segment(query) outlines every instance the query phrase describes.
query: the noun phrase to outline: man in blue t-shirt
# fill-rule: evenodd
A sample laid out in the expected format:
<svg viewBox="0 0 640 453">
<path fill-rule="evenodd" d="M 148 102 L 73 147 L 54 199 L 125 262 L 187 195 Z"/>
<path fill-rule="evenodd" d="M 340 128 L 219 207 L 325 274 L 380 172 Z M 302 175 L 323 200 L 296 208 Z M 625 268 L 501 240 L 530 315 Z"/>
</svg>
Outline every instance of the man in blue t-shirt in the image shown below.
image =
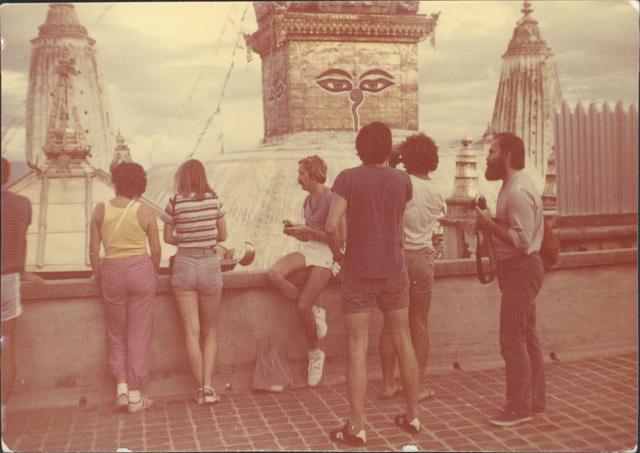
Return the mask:
<svg viewBox="0 0 640 453">
<path fill-rule="evenodd" d="M 33 274 L 25 272 L 26 247 L 27 245 L 26 236 L 32 217 L 31 203 L 28 198 L 8 191 L 8 184 L 10 173 L 10 165 L 7 159 L 2 157 L 2 165 L 1 234 L 2 238 L 1 257 L 1 313 L 0 317 L 2 326 L 1 359 L 1 410 L 2 430 L 4 434 L 5 416 L 5 407 L 11 395 L 15 378 L 16 367 L 15 346 L 16 321 L 22 312 L 20 296 L 20 280 L 42 282 L 41 278 Z"/>
<path fill-rule="evenodd" d="M 421 427 L 417 414 L 418 369 L 414 349 L 411 342 L 408 313 L 408 295 L 409 283 L 403 257 L 403 218 L 406 202 L 412 198 L 412 186 L 407 173 L 386 166 L 392 148 L 391 131 L 384 123 L 374 122 L 364 126 L 357 135 L 356 148 L 363 165 L 342 171 L 336 178 L 332 188 L 334 195 L 325 228 L 335 260 L 342 263 L 341 293 L 348 345 L 347 381 L 350 418 L 344 427 L 331 433 L 331 439 L 354 445 L 364 445 L 366 441 L 364 426 L 364 406 L 367 382 L 366 360 L 368 341 L 368 327 L 372 308 L 377 304 L 383 312 L 394 347 L 398 354 L 401 374 L 407 402 L 406 413 L 395 417 L 395 424 L 411 433 L 417 433 Z M 340 251 L 339 223 L 345 214 L 347 223 L 346 256 Z"/>
</svg>

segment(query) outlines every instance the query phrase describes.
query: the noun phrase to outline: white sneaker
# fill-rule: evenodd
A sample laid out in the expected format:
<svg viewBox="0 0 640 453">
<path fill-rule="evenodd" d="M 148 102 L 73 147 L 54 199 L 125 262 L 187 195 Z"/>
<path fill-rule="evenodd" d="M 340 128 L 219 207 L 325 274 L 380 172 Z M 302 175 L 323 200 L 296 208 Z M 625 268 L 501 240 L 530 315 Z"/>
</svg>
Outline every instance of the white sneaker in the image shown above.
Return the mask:
<svg viewBox="0 0 640 453">
<path fill-rule="evenodd" d="M 314 306 L 313 305 L 312 310 L 316 327 L 316 332 L 318 339 L 322 339 L 327 336 L 328 328 L 326 321 L 326 310 L 320 307 Z"/>
<path fill-rule="evenodd" d="M 136 392 L 129 391 L 128 398 L 128 413 L 134 413 L 142 411 L 152 406 L 154 402 L 152 399 L 146 397 L 139 392 L 141 391 L 134 391 Z"/>
<path fill-rule="evenodd" d="M 1 441 L 2 447 L 2 452 L 13 453 L 13 450 L 9 449 L 9 447 L 5 444 L 4 440 Z"/>
<path fill-rule="evenodd" d="M 308 375 L 308 385 L 312 387 L 317 386 L 320 382 L 322 378 L 323 372 L 323 367 L 325 359 L 325 354 L 321 349 L 315 357 L 313 357 L 310 350 L 309 356 Z"/>
</svg>

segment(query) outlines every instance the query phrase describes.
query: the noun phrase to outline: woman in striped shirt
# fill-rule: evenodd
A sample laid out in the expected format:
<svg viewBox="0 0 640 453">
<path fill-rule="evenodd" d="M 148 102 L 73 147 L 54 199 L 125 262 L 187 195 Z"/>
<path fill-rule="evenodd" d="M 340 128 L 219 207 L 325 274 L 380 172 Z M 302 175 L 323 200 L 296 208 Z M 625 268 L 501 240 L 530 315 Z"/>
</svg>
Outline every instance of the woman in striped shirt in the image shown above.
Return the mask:
<svg viewBox="0 0 640 453">
<path fill-rule="evenodd" d="M 209 186 L 204 167 L 200 161 L 193 159 L 181 165 L 175 176 L 175 194 L 169 201 L 162 216 L 164 223 L 164 242 L 178 246 L 171 281 L 175 297 L 184 325 L 186 348 L 191 371 L 199 386 L 196 399 L 199 404 L 210 404 L 221 401 L 212 385 L 212 378 L 217 350 L 216 328 L 223 283 L 219 257 L 215 254 L 217 242 L 227 240 L 227 231 L 222 204 L 213 189 Z M 204 337 L 203 348 L 200 342 L 201 331 Z"/>
</svg>

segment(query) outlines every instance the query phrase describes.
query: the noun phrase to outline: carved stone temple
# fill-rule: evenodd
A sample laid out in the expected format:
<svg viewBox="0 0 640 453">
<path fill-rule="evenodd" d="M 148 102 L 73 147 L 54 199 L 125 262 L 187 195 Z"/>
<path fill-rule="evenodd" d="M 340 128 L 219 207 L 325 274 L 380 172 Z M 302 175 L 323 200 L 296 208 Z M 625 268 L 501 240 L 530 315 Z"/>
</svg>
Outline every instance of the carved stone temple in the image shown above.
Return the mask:
<svg viewBox="0 0 640 453">
<path fill-rule="evenodd" d="M 417 14 L 419 2 L 387 2 L 330 1 L 326 2 L 255 2 L 258 31 L 247 38 L 247 45 L 261 56 L 265 140 L 291 133 L 314 131 L 358 130 L 361 125 L 374 120 L 385 122 L 393 129 L 418 130 L 418 76 L 417 43 L 429 35 L 433 39 L 438 15 L 428 16 Z"/>
<path fill-rule="evenodd" d="M 544 178 L 547 167 L 547 160 L 554 144 L 554 133 L 553 128 L 555 111 L 562 104 L 562 94 L 551 49 L 542 37 L 537 22 L 532 16 L 533 10 L 529 1 L 524 1 L 522 10 L 523 16 L 518 20 L 506 52 L 502 55 L 503 63 L 490 129 L 496 132 L 511 132 L 521 137 L 525 145 L 527 162 L 534 165 L 540 178 Z"/>
<path fill-rule="evenodd" d="M 80 24 L 74 6 L 66 3 L 51 3 L 45 22 L 39 28 L 39 35 L 31 41 L 32 45 L 27 102 L 26 145 L 27 162 L 34 164 L 42 162 L 46 157 L 43 150 L 50 128 L 50 112 L 54 98 L 50 95 L 55 86 L 56 73 L 59 59 L 63 53 L 73 59 L 76 72 L 73 78 L 73 104 L 83 128 L 81 131 L 90 147 L 90 161 L 97 168 L 107 170 L 112 159 L 116 143 L 113 124 L 113 119 L 104 81 L 98 63 L 95 45 L 96 41 L 89 36 L 85 27 Z"/>
<path fill-rule="evenodd" d="M 39 26 L 39 36 L 32 40 L 31 63 L 27 99 L 26 132 L 26 159 L 31 171 L 14 183 L 9 190 L 25 196 L 32 201 L 32 225 L 28 228 L 26 270 L 40 272 L 75 272 L 89 269 L 88 250 L 90 219 L 95 203 L 110 198 L 113 194 L 109 175 L 106 170 L 114 157 L 117 141 L 113 134 L 106 91 L 97 64 L 94 40 L 89 37 L 85 28 L 79 23 L 74 7 L 69 4 L 50 4 L 45 24 Z M 125 160 L 129 151 L 120 135 L 118 143 L 120 149 L 126 148 Z"/>
<path fill-rule="evenodd" d="M 261 56 L 264 123 L 264 142 L 254 149 L 217 155 L 202 149 L 196 157 L 205 163 L 210 182 L 219 194 L 227 212 L 226 218 L 229 226 L 229 246 L 241 249 L 245 240 L 253 241 L 256 248 L 255 269 L 270 266 L 278 257 L 298 248 L 299 243 L 282 234 L 282 220 L 302 221 L 301 208 L 305 195 L 297 183 L 297 162 L 304 157 L 316 153 L 328 163 L 328 185 L 342 169 L 361 164 L 355 153 L 355 135 L 361 125 L 376 120 L 386 122 L 392 129 L 395 144 L 418 130 L 418 42 L 428 37 L 433 41 L 438 15 L 418 14 L 418 1 L 390 1 L 368 2 L 357 1 L 327 2 L 306 2 L 253 2 L 259 30 L 247 37 L 247 47 Z M 176 164 L 151 169 L 147 194 L 163 210 L 172 192 Z"/>
</svg>

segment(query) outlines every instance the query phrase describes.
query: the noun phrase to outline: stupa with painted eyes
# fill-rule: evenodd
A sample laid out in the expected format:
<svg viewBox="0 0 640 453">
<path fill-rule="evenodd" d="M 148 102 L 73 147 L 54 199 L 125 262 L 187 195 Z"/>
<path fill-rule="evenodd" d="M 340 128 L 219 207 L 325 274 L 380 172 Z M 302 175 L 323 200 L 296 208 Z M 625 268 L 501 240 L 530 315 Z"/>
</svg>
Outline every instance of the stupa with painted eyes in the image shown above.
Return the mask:
<svg viewBox="0 0 640 453">
<path fill-rule="evenodd" d="M 328 186 L 340 170 L 360 164 L 354 145 L 356 133 L 363 124 L 373 121 L 381 121 L 389 125 L 397 142 L 418 131 L 418 42 L 426 38 L 434 40 L 438 14 L 418 14 L 419 1 L 384 1 L 376 2 L 342 1 L 338 2 L 254 2 L 258 30 L 246 38 L 247 46 L 261 57 L 264 128 L 264 138 L 260 146 L 250 151 L 229 153 L 207 158 L 204 151 L 194 157 L 204 161 L 211 184 L 220 196 L 226 210 L 231 245 L 241 249 L 243 240 L 251 240 L 256 245 L 256 258 L 252 268 L 266 268 L 284 253 L 297 249 L 298 242 L 282 233 L 282 220 L 302 221 L 302 201 L 306 195 L 297 184 L 298 160 L 316 153 L 328 163 Z M 172 194 L 173 178 L 177 165 L 168 165 L 151 170 L 147 195 L 159 209 L 164 207 Z"/>
</svg>

